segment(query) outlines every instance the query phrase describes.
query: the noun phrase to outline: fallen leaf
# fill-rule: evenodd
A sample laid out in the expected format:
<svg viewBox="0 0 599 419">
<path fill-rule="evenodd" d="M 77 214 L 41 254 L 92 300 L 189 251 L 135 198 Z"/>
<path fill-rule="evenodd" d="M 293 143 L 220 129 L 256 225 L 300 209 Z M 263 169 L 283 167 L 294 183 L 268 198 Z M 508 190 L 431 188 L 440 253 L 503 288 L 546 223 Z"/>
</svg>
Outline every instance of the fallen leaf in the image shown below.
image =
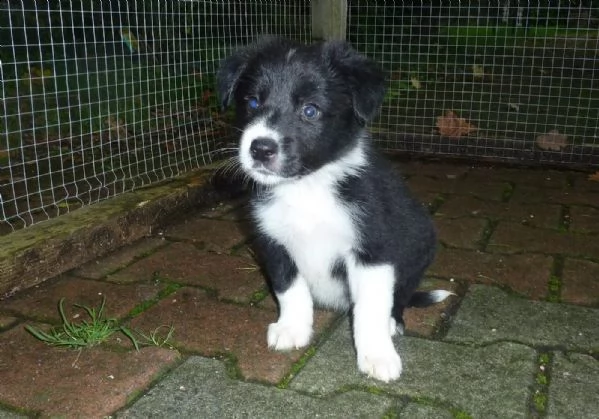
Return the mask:
<svg viewBox="0 0 599 419">
<path fill-rule="evenodd" d="M 599 171 L 598 171 L 594 173 L 589 175 L 588 178 L 588 180 L 592 181 L 599 182 Z"/>
<path fill-rule="evenodd" d="M 437 121 L 436 125 L 441 135 L 454 139 L 464 136 L 476 131 L 477 127 L 471 124 L 464 119 L 459 117 L 455 112 L 449 110 L 442 116 L 437 117 Z"/>
<path fill-rule="evenodd" d="M 106 125 L 107 124 L 109 131 L 115 133 L 119 140 L 124 140 L 127 136 L 127 130 L 123 121 L 113 116 L 111 116 L 105 120 Z"/>
<path fill-rule="evenodd" d="M 0 150 L 0 163 L 4 161 L 8 161 L 10 156 L 10 154 L 8 150 Z"/>
<path fill-rule="evenodd" d="M 483 66 L 475 64 L 472 67 L 472 71 L 475 78 L 482 78 L 486 75 L 485 74 Z"/>
<path fill-rule="evenodd" d="M 545 134 L 542 134 L 536 137 L 536 143 L 539 148 L 543 150 L 559 151 L 568 145 L 568 139 L 567 135 L 559 133 L 559 130 L 552 130 Z"/>
<path fill-rule="evenodd" d="M 412 76 L 410 80 L 411 82 L 412 87 L 416 89 L 421 89 L 422 85 L 421 83 L 416 76 Z"/>
<path fill-rule="evenodd" d="M 211 98 L 215 96 L 213 91 L 210 89 L 206 89 L 202 94 L 202 101 L 204 104 L 208 104 L 209 103 Z"/>
<path fill-rule="evenodd" d="M 164 145 L 167 152 L 170 153 L 176 151 L 177 151 L 177 144 L 174 142 L 176 141 L 170 140 L 172 141 L 167 141 Z"/>
<path fill-rule="evenodd" d="M 400 71 L 393 71 L 392 73 L 391 71 L 390 78 L 392 80 L 400 80 L 402 77 L 402 75 Z"/>
</svg>

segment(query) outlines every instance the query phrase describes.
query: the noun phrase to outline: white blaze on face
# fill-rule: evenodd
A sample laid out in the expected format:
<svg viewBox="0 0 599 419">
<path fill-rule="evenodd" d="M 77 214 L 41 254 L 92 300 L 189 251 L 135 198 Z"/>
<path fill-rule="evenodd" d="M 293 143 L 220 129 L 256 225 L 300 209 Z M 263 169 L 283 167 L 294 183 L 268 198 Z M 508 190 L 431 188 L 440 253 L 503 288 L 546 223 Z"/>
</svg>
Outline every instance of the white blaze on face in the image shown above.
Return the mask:
<svg viewBox="0 0 599 419">
<path fill-rule="evenodd" d="M 239 158 L 243 170 L 255 180 L 260 183 L 268 185 L 273 185 L 278 183 L 284 179 L 279 174 L 284 156 L 281 153 L 281 148 L 267 168 L 263 163 L 253 159 L 250 150 L 253 141 L 259 138 L 266 138 L 271 139 L 280 145 L 282 137 L 280 133 L 268 127 L 266 123 L 266 117 L 253 122 L 245 128 L 240 139 Z"/>
</svg>

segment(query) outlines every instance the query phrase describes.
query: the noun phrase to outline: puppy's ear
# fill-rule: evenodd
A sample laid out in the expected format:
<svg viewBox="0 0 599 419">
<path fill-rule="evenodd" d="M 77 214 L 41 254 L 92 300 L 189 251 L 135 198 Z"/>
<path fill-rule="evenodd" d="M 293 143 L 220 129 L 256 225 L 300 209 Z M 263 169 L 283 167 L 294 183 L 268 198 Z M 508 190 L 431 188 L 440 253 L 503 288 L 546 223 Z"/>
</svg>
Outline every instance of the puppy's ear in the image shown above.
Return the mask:
<svg viewBox="0 0 599 419">
<path fill-rule="evenodd" d="M 221 107 L 223 110 L 227 108 L 232 100 L 232 96 L 240 77 L 244 70 L 250 57 L 250 51 L 247 47 L 237 51 L 232 55 L 221 62 L 221 64 L 216 76 L 217 88 L 218 96 L 220 100 Z"/>
<path fill-rule="evenodd" d="M 222 108 L 225 109 L 230 103 L 239 81 L 241 77 L 251 61 L 255 59 L 268 58 L 293 47 L 297 44 L 290 40 L 271 35 L 262 35 L 253 43 L 239 49 L 223 61 L 217 73 L 217 89 Z"/>
<path fill-rule="evenodd" d="M 375 62 L 354 50 L 347 42 L 339 41 L 326 42 L 323 46 L 325 59 L 332 70 L 337 74 L 342 77 L 344 81 L 350 88 L 352 92 L 354 110 L 357 116 L 365 122 L 371 121 L 377 114 L 385 96 L 386 86 L 386 80 L 385 75 Z"/>
</svg>

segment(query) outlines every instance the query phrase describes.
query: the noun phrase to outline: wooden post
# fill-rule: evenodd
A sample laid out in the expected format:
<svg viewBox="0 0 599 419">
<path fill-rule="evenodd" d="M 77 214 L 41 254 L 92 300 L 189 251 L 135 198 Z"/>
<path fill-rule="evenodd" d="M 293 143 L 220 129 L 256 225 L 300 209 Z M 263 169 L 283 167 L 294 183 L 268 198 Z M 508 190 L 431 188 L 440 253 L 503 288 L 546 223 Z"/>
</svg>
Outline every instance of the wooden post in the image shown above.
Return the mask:
<svg viewBox="0 0 599 419">
<path fill-rule="evenodd" d="M 347 0 L 312 0 L 311 5 L 312 36 L 316 40 L 320 39 L 329 40 L 345 40 L 347 32 Z"/>
</svg>

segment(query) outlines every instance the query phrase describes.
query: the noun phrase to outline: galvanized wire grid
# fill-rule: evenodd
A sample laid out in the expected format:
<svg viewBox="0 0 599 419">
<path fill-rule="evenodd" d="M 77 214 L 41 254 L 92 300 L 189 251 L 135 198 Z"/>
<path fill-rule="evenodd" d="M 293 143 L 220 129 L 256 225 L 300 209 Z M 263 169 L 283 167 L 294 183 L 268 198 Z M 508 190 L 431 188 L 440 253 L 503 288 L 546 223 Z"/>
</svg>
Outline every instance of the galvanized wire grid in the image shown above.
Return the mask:
<svg viewBox="0 0 599 419">
<path fill-rule="evenodd" d="M 390 74 L 389 90 L 383 111 L 375 127 L 381 144 L 387 150 L 483 157 L 536 162 L 573 163 L 599 166 L 599 2 L 560 3 L 492 1 L 487 3 L 463 1 L 430 2 L 416 1 L 349 1 L 348 39 L 360 50 L 380 61 Z"/>
<path fill-rule="evenodd" d="M 1 75 L 0 162 L 0 232 L 7 232 L 145 185 L 171 178 L 212 162 L 226 140 L 229 126 L 219 111 L 213 89 L 215 72 L 221 59 L 237 44 L 245 43 L 261 33 L 276 33 L 307 41 L 310 35 L 308 2 L 262 1 L 258 2 L 182 1 L 45 2 L 9 1 L 0 2 Z"/>
<path fill-rule="evenodd" d="M 0 234 L 139 187 L 173 177 L 214 161 L 228 146 L 229 125 L 219 113 L 213 86 L 218 63 L 235 45 L 244 44 L 263 33 L 279 34 L 308 42 L 311 36 L 309 0 L 289 2 L 272 0 L 237 2 L 215 1 L 186 1 L 42 2 L 5 0 L 0 3 L 1 75 L 0 156 Z M 381 144 L 386 150 L 566 163 L 599 164 L 599 21 L 597 0 L 557 4 L 501 1 L 481 2 L 373 1 L 349 0 L 347 39 L 356 47 L 381 62 L 390 75 L 388 93 L 381 116 L 374 127 Z"/>
</svg>

